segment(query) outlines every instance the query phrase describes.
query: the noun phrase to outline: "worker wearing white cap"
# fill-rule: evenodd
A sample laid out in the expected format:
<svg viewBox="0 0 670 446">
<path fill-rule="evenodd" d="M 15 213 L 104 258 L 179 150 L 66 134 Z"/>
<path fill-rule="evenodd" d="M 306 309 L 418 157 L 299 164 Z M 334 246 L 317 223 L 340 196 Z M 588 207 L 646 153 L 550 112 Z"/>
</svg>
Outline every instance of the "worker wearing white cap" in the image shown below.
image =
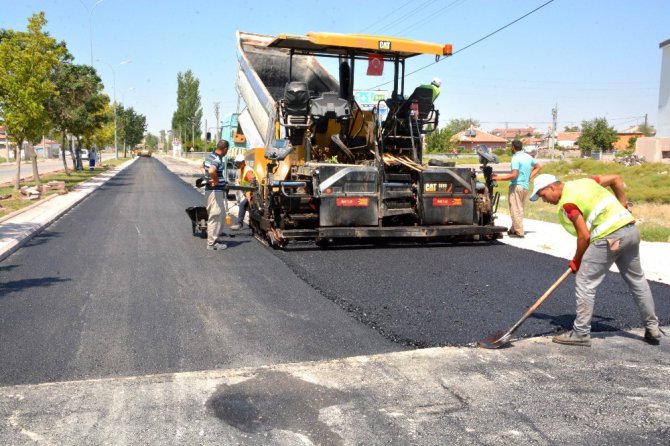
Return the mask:
<svg viewBox="0 0 670 446">
<path fill-rule="evenodd" d="M 607 175 L 564 182 L 549 173 L 536 176 L 530 201 L 535 201 L 539 198 L 548 203 L 558 205 L 558 217 L 563 227 L 577 237 L 577 246 L 575 254 L 569 265 L 576 277 L 576 315 L 572 330 L 553 337 L 554 343 L 589 346 L 591 342 L 591 322 L 597 286 L 601 283 L 612 264 L 616 264 L 637 305 L 645 327 L 644 341 L 658 346 L 662 334 L 650 288 L 642 270 L 639 253 L 640 235 L 632 215 L 628 210 L 623 181 L 619 175 Z M 607 189 L 612 188 L 613 196 Z"/>
</svg>

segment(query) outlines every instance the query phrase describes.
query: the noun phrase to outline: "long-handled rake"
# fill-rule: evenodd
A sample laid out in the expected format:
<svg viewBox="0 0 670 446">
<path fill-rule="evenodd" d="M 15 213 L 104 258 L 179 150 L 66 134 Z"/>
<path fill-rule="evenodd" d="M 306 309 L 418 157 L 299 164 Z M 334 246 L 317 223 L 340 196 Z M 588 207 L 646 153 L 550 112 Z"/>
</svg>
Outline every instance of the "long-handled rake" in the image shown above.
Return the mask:
<svg viewBox="0 0 670 446">
<path fill-rule="evenodd" d="M 501 348 L 510 342 L 511 335 L 520 327 L 525 320 L 539 308 L 542 304 L 567 278 L 573 272 L 569 267 L 556 282 L 530 307 L 521 318 L 518 322 L 517 322 L 505 333 L 501 335 L 499 333 L 488 337 L 484 340 L 478 342 L 479 348 L 494 349 Z"/>
</svg>

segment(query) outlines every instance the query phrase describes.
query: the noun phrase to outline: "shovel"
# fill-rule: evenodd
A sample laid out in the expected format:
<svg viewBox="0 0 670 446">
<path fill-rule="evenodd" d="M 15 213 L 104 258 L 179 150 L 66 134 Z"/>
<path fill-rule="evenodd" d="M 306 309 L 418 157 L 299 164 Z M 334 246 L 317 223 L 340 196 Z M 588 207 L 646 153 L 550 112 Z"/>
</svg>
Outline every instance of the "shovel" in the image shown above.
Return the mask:
<svg viewBox="0 0 670 446">
<path fill-rule="evenodd" d="M 542 304 L 567 278 L 572 272 L 572 271 L 569 267 L 556 282 L 528 309 L 518 322 L 511 327 L 507 332 L 501 335 L 497 334 L 490 336 L 484 340 L 478 342 L 478 346 L 481 348 L 490 349 L 497 349 L 507 345 L 510 341 L 511 336 L 522 324 L 525 320 L 539 308 Z"/>
</svg>

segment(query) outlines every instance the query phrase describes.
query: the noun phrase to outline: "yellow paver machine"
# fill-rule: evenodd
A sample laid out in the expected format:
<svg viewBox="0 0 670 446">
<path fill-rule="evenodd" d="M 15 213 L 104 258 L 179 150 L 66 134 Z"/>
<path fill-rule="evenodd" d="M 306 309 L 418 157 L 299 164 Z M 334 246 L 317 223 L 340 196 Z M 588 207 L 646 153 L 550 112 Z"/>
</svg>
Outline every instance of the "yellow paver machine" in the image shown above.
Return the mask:
<svg viewBox="0 0 670 446">
<path fill-rule="evenodd" d="M 505 228 L 494 225 L 498 194 L 494 192 L 495 183 L 491 179 L 493 156 L 480 152 L 484 180 L 478 181 L 475 169 L 455 166 L 449 163 L 423 162 L 423 146 L 426 133 L 438 127 L 439 113 L 433 105 L 433 91 L 429 88 L 417 88 L 407 93 L 405 89 L 406 59 L 421 55 L 444 57 L 451 54 L 451 46 L 381 36 L 310 33 L 304 36 L 284 35 L 270 36 L 238 32 L 239 67 L 236 85 L 247 107 L 240 117 L 240 124 L 252 148 L 245 156 L 256 177 L 250 205 L 250 225 L 256 236 L 276 247 L 283 247 L 290 241 L 311 240 L 321 245 L 403 239 L 424 242 L 453 241 L 490 241 L 500 237 Z M 379 72 L 384 65 L 393 67 L 392 91 L 365 109 L 355 99 L 356 63 L 367 64 L 367 73 Z M 325 65 L 333 66 L 337 79 L 326 70 Z"/>
</svg>

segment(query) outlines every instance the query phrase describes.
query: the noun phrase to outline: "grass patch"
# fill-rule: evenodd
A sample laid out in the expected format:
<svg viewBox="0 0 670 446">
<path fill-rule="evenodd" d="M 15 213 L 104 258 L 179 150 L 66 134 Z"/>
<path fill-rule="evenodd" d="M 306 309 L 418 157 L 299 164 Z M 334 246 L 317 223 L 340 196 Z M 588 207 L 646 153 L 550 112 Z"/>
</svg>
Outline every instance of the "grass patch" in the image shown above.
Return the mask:
<svg viewBox="0 0 670 446">
<path fill-rule="evenodd" d="M 655 203 L 670 204 L 670 165 L 658 163 L 646 163 L 639 166 L 627 167 L 617 163 L 605 163 L 589 159 L 577 159 L 577 160 L 553 162 L 544 165 L 540 173 L 548 173 L 556 175 L 563 181 L 567 181 L 576 179 L 608 174 L 619 174 L 626 185 L 626 195 L 629 201 L 644 203 L 650 202 Z"/>
<path fill-rule="evenodd" d="M 66 190 L 70 190 L 75 186 L 119 165 L 128 160 L 129 158 L 114 159 L 104 160 L 103 166 L 96 167 L 94 171 L 87 170 L 79 171 L 69 170 L 70 174 L 66 176 L 65 172 L 53 172 L 39 175 L 43 185 L 51 181 L 65 181 Z M 0 197 L 8 196 L 10 198 L 0 199 L 0 217 L 4 216 L 38 202 L 52 195 L 58 194 L 58 191 L 50 191 L 41 195 L 39 200 L 27 200 L 25 196 L 21 195 L 19 191 L 15 190 L 12 181 L 11 185 L 0 187 Z M 25 180 L 20 183 L 22 187 L 25 186 L 35 186 L 36 182 L 31 180 L 27 181 Z"/>
</svg>

